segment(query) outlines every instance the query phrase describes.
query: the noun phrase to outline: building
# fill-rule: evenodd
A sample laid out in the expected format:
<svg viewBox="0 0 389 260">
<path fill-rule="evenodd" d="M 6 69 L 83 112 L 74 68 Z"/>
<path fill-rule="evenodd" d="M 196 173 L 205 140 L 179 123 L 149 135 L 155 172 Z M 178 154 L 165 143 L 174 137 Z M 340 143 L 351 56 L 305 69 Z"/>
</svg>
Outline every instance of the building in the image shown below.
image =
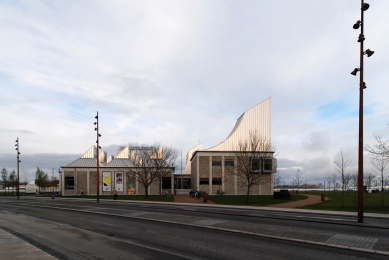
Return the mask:
<svg viewBox="0 0 389 260">
<path fill-rule="evenodd" d="M 134 177 L 134 171 L 138 168 L 134 166 L 130 158 L 136 148 L 132 148 L 128 146 L 121 149 L 115 158 L 111 155 L 107 157 L 107 153 L 103 151 L 98 155 L 99 163 L 99 194 L 104 195 L 110 195 L 113 189 L 117 190 L 118 194 L 127 195 L 127 194 L 142 195 L 146 194 L 144 187 L 139 180 Z M 97 148 L 93 146 L 83 154 L 80 158 L 65 166 L 61 166 L 62 170 L 59 177 L 60 178 L 61 194 L 65 196 L 81 195 L 81 189 L 87 195 L 97 195 Z M 166 167 L 167 175 L 162 181 L 164 189 L 161 191 L 168 190 L 174 193 L 174 167 Z M 159 182 L 153 182 L 148 189 L 148 194 L 159 194 Z"/>
<path fill-rule="evenodd" d="M 184 173 L 191 176 L 192 189 L 203 190 L 210 194 L 217 194 L 221 192 L 225 194 L 238 195 L 243 195 L 247 194 L 247 186 L 244 179 L 239 171 L 239 157 L 243 155 L 239 150 L 239 142 L 250 139 L 250 132 L 254 131 L 270 144 L 271 142 L 271 97 L 246 110 L 238 119 L 233 129 L 227 138 L 222 142 L 210 148 L 204 149 L 201 143 L 189 151 L 186 157 L 187 161 Z M 252 170 L 252 174 L 258 174 L 258 185 L 253 185 L 249 192 L 256 195 L 268 194 L 272 194 L 273 190 L 273 175 L 277 170 L 276 161 L 273 155 L 274 151 L 258 151 L 253 154 L 252 164 L 257 168 Z"/>
<path fill-rule="evenodd" d="M 271 97 L 248 109 L 240 116 L 228 137 L 220 143 L 204 150 L 202 144 L 197 145 L 188 151 L 186 158 L 186 165 L 182 174 L 174 174 L 175 168 L 170 166 L 165 169 L 168 173 L 161 181 L 152 183 L 147 191 L 148 194 L 159 194 L 160 188 L 162 191 L 168 190 L 173 193 L 187 193 L 190 189 L 201 190 L 211 194 L 223 193 L 229 195 L 246 195 L 248 190 L 244 183 L 239 168 L 241 166 L 238 146 L 240 141 L 249 140 L 250 134 L 254 131 L 270 144 L 271 140 Z M 119 151 L 116 157 L 111 155 L 107 157 L 107 153 L 103 151 L 97 156 L 97 147 L 93 146 L 79 158 L 66 166 L 61 166 L 60 183 L 62 195 L 80 195 L 82 189 L 85 194 L 93 195 L 97 194 L 97 181 L 96 177 L 97 157 L 99 162 L 99 195 L 110 195 L 114 187 L 121 194 L 133 194 L 142 195 L 146 193 L 140 180 L 134 177 L 133 171 L 137 168 L 131 163 L 136 147 L 125 147 Z M 249 157 L 252 176 L 260 176 L 260 180 L 257 185 L 253 185 L 250 190 L 250 194 L 273 194 L 273 176 L 277 168 L 273 150 L 265 149 L 254 153 Z"/>
</svg>

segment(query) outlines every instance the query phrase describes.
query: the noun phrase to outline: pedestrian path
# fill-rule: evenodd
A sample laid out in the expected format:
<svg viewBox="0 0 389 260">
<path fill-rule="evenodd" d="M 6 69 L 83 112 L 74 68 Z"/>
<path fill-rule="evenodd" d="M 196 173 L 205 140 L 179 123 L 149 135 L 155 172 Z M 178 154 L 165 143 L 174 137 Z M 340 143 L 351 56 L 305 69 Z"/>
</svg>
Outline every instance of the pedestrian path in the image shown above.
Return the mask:
<svg viewBox="0 0 389 260">
<path fill-rule="evenodd" d="M 295 201 L 282 203 L 277 204 L 269 205 L 266 207 L 277 208 L 297 208 L 309 205 L 321 203 L 324 201 L 321 201 L 321 196 L 316 195 L 300 194 L 306 196 L 307 196 L 307 198 L 302 200 Z M 325 199 L 328 200 L 328 198 Z"/>
<path fill-rule="evenodd" d="M 12 234 L 7 232 L 0 228 L 0 259 L 17 259 L 44 260 L 57 259 L 57 258 L 49 254 L 38 248 L 23 240 Z"/>
</svg>

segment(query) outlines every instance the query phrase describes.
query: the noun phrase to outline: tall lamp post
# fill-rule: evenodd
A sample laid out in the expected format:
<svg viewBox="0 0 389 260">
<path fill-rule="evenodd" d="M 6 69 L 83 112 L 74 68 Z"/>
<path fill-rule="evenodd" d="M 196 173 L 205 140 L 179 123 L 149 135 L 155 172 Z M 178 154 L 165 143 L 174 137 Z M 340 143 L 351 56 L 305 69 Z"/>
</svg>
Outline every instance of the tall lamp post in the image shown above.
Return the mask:
<svg viewBox="0 0 389 260">
<path fill-rule="evenodd" d="M 359 70 L 360 74 L 360 88 L 359 111 L 359 131 L 358 146 L 359 144 L 358 151 L 358 222 L 363 224 L 363 90 L 367 87 L 363 79 L 363 74 L 364 70 L 363 63 L 363 55 L 365 54 L 369 57 L 375 52 L 368 49 L 364 52 L 363 43 L 365 39 L 364 34 L 364 11 L 368 10 L 369 4 L 364 2 L 364 0 L 361 0 L 361 20 L 358 20 L 353 26 L 354 29 L 362 28 L 358 38 L 358 42 L 360 42 L 360 68 L 356 68 L 350 73 L 355 76 Z"/>
<path fill-rule="evenodd" d="M 98 115 L 98 110 L 97 113 L 96 117 L 95 115 L 96 122 L 94 122 L 95 126 L 96 126 L 94 130 L 96 131 L 97 135 L 97 141 L 96 139 L 97 148 L 96 146 L 97 152 L 96 156 L 97 158 L 97 168 L 96 179 L 97 197 L 97 203 L 99 203 L 99 150 L 101 147 L 99 145 L 99 137 L 101 137 L 101 135 L 99 133 Z"/>
<path fill-rule="evenodd" d="M 19 150 L 19 140 L 17 136 L 16 145 L 15 143 L 16 149 L 15 149 L 17 152 L 17 199 L 19 199 L 19 163 L 21 162 L 19 158 L 20 153 Z"/>
</svg>

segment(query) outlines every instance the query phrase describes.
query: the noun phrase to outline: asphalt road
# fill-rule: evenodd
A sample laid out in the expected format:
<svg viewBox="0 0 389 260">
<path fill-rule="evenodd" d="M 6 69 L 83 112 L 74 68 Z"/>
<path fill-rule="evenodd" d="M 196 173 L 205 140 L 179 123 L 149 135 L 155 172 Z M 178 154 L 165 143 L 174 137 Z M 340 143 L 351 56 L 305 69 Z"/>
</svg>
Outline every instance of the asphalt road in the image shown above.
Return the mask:
<svg viewBox="0 0 389 260">
<path fill-rule="evenodd" d="M 366 252 L 389 252 L 389 225 L 387 220 L 365 218 L 365 223 L 361 224 L 357 223 L 354 217 L 267 211 L 256 209 L 240 209 L 224 207 L 208 207 L 189 205 L 141 203 L 100 200 L 100 204 L 93 200 L 85 200 L 56 198 L 54 202 L 49 198 L 21 197 L 19 201 L 14 198 L 0 197 L 0 226 L 8 232 L 12 232 L 33 244 L 40 246 L 60 259 L 234 259 L 387 259 L 388 255 Z"/>
</svg>

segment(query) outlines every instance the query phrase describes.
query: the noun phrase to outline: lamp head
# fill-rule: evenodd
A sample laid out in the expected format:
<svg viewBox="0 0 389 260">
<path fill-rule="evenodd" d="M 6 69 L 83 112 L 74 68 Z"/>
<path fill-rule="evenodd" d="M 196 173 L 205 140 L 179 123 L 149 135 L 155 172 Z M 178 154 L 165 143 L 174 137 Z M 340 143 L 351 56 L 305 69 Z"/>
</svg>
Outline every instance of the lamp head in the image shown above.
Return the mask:
<svg viewBox="0 0 389 260">
<path fill-rule="evenodd" d="M 358 29 L 360 27 L 361 23 L 361 22 L 359 19 L 353 26 L 354 29 Z"/>
<path fill-rule="evenodd" d="M 363 82 L 363 89 L 366 89 L 367 87 L 365 82 Z"/>
<path fill-rule="evenodd" d="M 365 39 L 364 35 L 360 34 L 358 38 L 358 42 L 363 42 Z"/>
<path fill-rule="evenodd" d="M 368 49 L 363 53 L 367 55 L 367 57 L 369 57 L 373 55 L 374 53 L 374 51 L 372 51 L 369 49 Z"/>
<path fill-rule="evenodd" d="M 364 3 L 361 8 L 362 11 L 365 11 L 369 9 L 369 4 L 368 3 Z"/>
<path fill-rule="evenodd" d="M 98 134 L 99 137 L 101 137 L 101 134 Z"/>
<path fill-rule="evenodd" d="M 355 68 L 351 73 L 352 75 L 356 76 L 358 71 L 360 71 L 360 69 L 359 68 Z"/>
<path fill-rule="evenodd" d="M 96 131 L 97 129 L 98 128 L 93 129 Z"/>
<path fill-rule="evenodd" d="M 98 122 L 94 122 L 94 125 L 98 124 L 96 123 Z"/>
</svg>

